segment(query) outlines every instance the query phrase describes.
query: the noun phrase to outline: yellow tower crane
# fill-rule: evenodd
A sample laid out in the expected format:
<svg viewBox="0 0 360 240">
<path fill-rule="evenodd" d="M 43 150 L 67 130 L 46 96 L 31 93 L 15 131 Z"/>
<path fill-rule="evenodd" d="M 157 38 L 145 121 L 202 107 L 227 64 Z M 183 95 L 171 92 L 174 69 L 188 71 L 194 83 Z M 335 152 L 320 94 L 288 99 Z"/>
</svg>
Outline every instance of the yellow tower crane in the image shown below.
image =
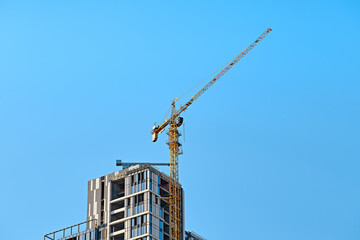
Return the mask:
<svg viewBox="0 0 360 240">
<path fill-rule="evenodd" d="M 242 52 L 237 56 L 223 69 L 208 83 L 198 92 L 176 111 L 175 103 L 177 99 L 173 100 L 171 104 L 171 116 L 159 126 L 154 125 L 152 132 L 152 141 L 156 142 L 160 133 L 164 131 L 167 126 L 170 125 L 168 132 L 168 143 L 170 151 L 170 194 L 169 198 L 170 212 L 170 232 L 171 240 L 180 240 L 180 203 L 179 180 L 179 169 L 178 158 L 180 145 L 179 140 L 180 135 L 177 128 L 181 126 L 184 120 L 179 116 L 183 112 L 198 98 L 226 73 L 240 60 L 256 46 L 261 41 L 273 30 L 269 27 L 253 42 Z"/>
</svg>

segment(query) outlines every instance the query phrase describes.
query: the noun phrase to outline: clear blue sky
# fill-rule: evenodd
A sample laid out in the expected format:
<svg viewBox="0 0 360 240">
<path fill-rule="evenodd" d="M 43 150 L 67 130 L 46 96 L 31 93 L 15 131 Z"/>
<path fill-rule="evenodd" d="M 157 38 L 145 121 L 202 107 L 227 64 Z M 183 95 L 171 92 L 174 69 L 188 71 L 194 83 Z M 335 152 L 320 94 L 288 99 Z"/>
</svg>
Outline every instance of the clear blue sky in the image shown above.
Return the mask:
<svg viewBox="0 0 360 240">
<path fill-rule="evenodd" d="M 117 0 L 99 1 L 13 1 L 1 0 L 0 5 L 0 151 L 2 185 L 0 210 L 2 231 L 1 239 L 42 239 L 44 234 L 86 220 L 87 181 L 117 170 L 114 160 L 165 162 L 169 160 L 165 133 L 156 144 L 151 142 L 150 130 L 154 122 L 161 122 L 173 98 L 178 97 L 239 53 L 269 26 L 273 28 L 273 32 L 184 113 L 186 137 L 180 162 L 180 178 L 186 193 L 186 228 L 195 231 L 209 239 L 280 240 L 360 240 L 360 125 L 360 60 L 360 1 L 121 1 Z"/>
</svg>

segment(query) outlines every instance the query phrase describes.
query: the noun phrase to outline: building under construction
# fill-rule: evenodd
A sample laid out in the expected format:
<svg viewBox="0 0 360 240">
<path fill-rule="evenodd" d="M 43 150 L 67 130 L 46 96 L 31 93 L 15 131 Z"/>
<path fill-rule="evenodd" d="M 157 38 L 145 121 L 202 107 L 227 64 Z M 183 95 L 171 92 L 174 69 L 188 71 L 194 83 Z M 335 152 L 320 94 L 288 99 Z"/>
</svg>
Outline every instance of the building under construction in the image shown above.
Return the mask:
<svg viewBox="0 0 360 240">
<path fill-rule="evenodd" d="M 44 240 L 133 240 L 170 240 L 169 223 L 170 211 L 168 202 L 170 177 L 149 165 L 137 165 L 88 181 L 88 187 L 87 210 L 87 221 L 67 228 L 62 229 L 44 236 Z M 196 238 L 189 232 L 185 232 L 184 227 L 184 191 L 179 184 L 181 198 L 180 202 L 181 204 L 180 239 L 197 239 L 204 240 L 200 237 Z"/>
<path fill-rule="evenodd" d="M 169 184 L 170 180 L 167 175 L 148 165 L 137 165 L 102 177 L 91 180 L 88 184 L 88 203 L 87 207 L 88 211 L 87 215 L 88 225 L 88 229 L 95 227 L 96 222 L 91 220 L 97 219 L 100 226 L 104 225 L 108 226 L 108 233 L 111 240 L 138 239 L 144 240 L 152 239 L 169 240 L 169 216 L 170 212 L 168 202 L 165 198 L 169 196 Z M 184 231 L 183 225 L 184 221 L 183 194 L 182 188 L 180 186 L 181 192 L 181 223 L 180 227 L 181 239 L 183 239 Z"/>
<path fill-rule="evenodd" d="M 221 78 L 267 36 L 272 30 L 268 28 L 242 52 L 231 61 L 203 87 L 184 104 L 176 109 L 176 103 L 180 97 L 174 99 L 171 104 L 171 114 L 160 126 L 155 123 L 152 129 L 152 141 L 156 142 L 159 134 L 163 132 L 168 128 L 168 144 L 170 152 L 170 177 L 160 172 L 149 164 L 130 166 L 123 170 L 89 181 L 88 190 L 88 195 L 86 231 L 80 231 L 81 225 L 76 225 L 47 235 L 43 238 L 56 239 L 56 234 L 63 234 L 63 239 L 80 240 L 98 240 L 102 239 L 111 240 L 181 240 L 185 239 L 194 240 L 202 240 L 203 238 L 192 232 L 184 232 L 184 193 L 179 182 L 179 165 L 178 156 L 182 153 L 180 139 L 181 133 L 177 130 L 183 123 L 183 119 L 180 115 Z M 78 228 L 77 236 L 73 234 L 73 228 Z M 70 231 L 70 237 L 66 237 L 66 231 Z"/>
</svg>

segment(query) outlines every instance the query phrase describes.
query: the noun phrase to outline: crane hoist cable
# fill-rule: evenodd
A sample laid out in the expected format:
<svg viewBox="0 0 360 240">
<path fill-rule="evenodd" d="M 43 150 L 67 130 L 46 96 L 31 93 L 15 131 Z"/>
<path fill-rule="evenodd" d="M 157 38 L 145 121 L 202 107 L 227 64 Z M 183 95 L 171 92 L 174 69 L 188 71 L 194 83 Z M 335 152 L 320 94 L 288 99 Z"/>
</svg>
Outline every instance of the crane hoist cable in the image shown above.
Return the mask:
<svg viewBox="0 0 360 240">
<path fill-rule="evenodd" d="M 228 62 L 224 64 L 212 73 L 206 77 L 202 80 L 187 91 L 178 97 L 173 100 L 173 101 L 177 101 L 181 99 L 187 94 L 197 87 L 205 81 L 209 79 L 210 77 L 214 75 L 222 69 L 232 61 L 236 58 L 232 58 L 234 59 L 228 61 Z M 168 116 L 171 110 L 171 105 L 168 110 L 166 112 L 164 116 L 163 121 L 168 118 Z"/>
<path fill-rule="evenodd" d="M 229 61 L 220 67 L 212 73 L 206 77 L 197 84 L 195 85 L 187 91 L 175 99 L 173 100 L 176 101 L 177 101 L 183 97 L 191 91 L 197 87 L 201 84 L 206 80 L 210 78 L 210 77 L 214 75 L 222 69 L 232 61 L 231 59 L 230 61 Z"/>
<path fill-rule="evenodd" d="M 181 146 L 179 140 L 180 132 L 176 129 L 183 124 L 183 118 L 179 116 L 183 112 L 218 80 L 226 73 L 272 31 L 272 29 L 268 28 L 253 42 L 242 52 L 238 55 L 209 82 L 199 91 L 177 110 L 175 106 L 177 99 L 174 99 L 171 104 L 171 116 L 160 125 L 157 127 L 156 123 L 152 129 L 152 141 L 156 142 L 160 133 L 164 131 L 169 124 L 168 135 L 168 142 L 170 153 L 170 193 L 169 197 L 158 197 L 164 199 L 168 199 L 170 207 L 170 240 L 180 240 L 180 221 L 183 217 L 180 213 L 180 199 L 182 199 L 182 193 L 180 193 L 179 176 L 179 167 L 178 160 L 179 150 Z"/>
</svg>

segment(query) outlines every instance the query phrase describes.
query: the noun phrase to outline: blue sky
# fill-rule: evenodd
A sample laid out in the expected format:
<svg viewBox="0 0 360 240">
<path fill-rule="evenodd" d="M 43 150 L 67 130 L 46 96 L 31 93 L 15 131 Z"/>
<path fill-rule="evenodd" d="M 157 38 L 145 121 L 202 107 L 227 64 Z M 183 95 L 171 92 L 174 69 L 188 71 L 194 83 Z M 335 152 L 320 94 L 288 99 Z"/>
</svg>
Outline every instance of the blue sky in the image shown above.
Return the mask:
<svg viewBox="0 0 360 240">
<path fill-rule="evenodd" d="M 291 240 L 351 240 L 360 239 L 360 162 L 360 141 L 359 48 L 360 3 L 356 1 L 166 1 L 13 1 L 1 0 L 0 5 L 0 150 L 2 185 L 0 210 L 2 214 L 0 222 L 3 228 L 2 239 L 41 239 L 44 234 L 86 220 L 87 181 L 117 170 L 114 160 L 169 162 L 165 133 L 153 144 L 150 133 L 153 123 L 162 121 L 172 99 L 178 97 L 241 52 L 269 26 L 274 31 L 185 112 L 185 142 L 182 138 L 184 154 L 180 158 L 180 180 L 186 192 L 186 227 L 209 239 Z M 182 99 L 181 103 L 196 93 L 197 88 Z"/>
</svg>

